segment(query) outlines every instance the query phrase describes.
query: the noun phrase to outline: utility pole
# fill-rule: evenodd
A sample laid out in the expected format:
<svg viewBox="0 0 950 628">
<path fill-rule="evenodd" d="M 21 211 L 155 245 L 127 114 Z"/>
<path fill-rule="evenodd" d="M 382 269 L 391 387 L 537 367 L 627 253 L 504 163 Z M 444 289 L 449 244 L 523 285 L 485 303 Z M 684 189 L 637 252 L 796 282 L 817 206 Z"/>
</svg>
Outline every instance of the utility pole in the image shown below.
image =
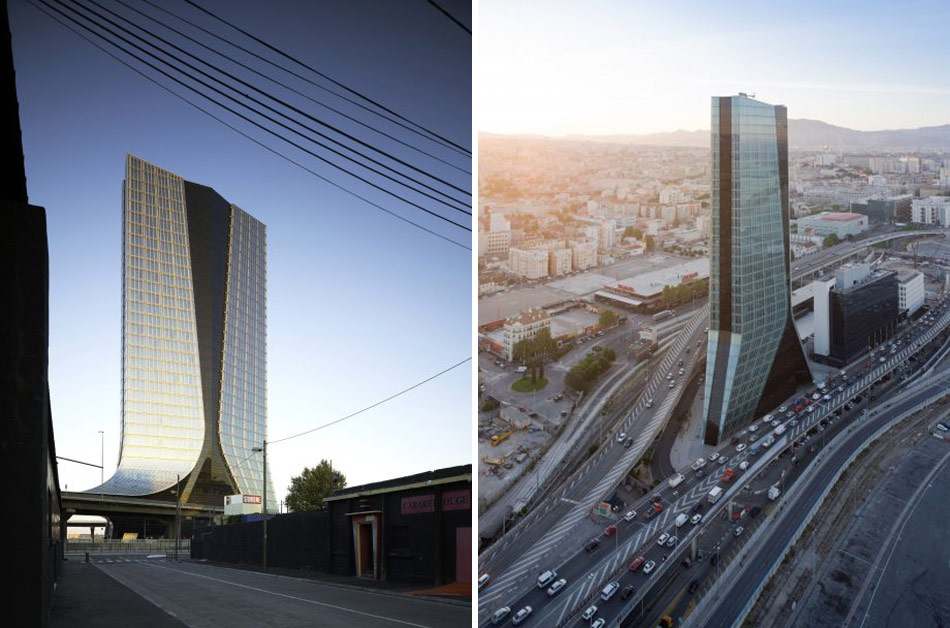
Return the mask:
<svg viewBox="0 0 950 628">
<path fill-rule="evenodd" d="M 180 508 L 181 506 L 180 483 L 180 474 L 177 475 L 176 492 L 176 532 L 175 555 L 176 562 L 179 562 L 179 550 L 181 534 L 181 512 Z"/>
<path fill-rule="evenodd" d="M 263 452 L 263 467 L 262 471 L 263 487 L 262 511 L 264 516 L 263 521 L 263 553 L 262 564 L 263 570 L 266 574 L 267 568 L 267 500 L 266 465 L 267 459 L 266 440 L 263 440 L 263 447 L 257 447 L 251 448 L 253 452 Z"/>
</svg>

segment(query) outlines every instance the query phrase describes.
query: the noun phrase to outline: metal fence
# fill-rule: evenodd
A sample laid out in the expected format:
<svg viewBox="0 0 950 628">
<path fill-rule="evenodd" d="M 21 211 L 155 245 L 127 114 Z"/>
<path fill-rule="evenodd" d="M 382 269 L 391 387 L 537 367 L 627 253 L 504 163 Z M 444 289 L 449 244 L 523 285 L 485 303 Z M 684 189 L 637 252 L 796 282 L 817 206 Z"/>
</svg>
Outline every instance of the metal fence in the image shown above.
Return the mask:
<svg viewBox="0 0 950 628">
<path fill-rule="evenodd" d="M 162 553 L 175 550 L 176 544 L 175 539 L 138 539 L 132 540 L 110 539 L 99 540 L 74 539 L 65 541 L 65 553 L 111 553 L 115 554 L 132 553 Z M 190 553 L 191 539 L 181 539 L 179 547 L 181 552 Z"/>
</svg>

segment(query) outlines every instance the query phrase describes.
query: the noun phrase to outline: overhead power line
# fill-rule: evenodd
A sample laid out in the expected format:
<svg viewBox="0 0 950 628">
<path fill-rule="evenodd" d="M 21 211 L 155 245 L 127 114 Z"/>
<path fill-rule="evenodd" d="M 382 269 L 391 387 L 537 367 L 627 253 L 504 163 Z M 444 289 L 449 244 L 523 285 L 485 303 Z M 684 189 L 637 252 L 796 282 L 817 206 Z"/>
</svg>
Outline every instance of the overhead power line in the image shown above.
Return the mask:
<svg viewBox="0 0 950 628">
<path fill-rule="evenodd" d="M 371 405 L 363 408 L 346 416 L 294 435 L 279 439 L 267 441 L 269 445 L 297 438 L 317 431 L 344 421 L 385 403 L 402 395 L 424 384 L 445 374 L 467 362 L 471 361 L 472 357 L 468 357 L 444 370 L 394 394 Z"/>
<path fill-rule="evenodd" d="M 230 27 L 285 58 L 307 69 L 337 86 L 409 124 L 471 156 L 470 150 L 416 123 L 358 91 L 349 87 L 272 45 L 222 18 L 214 13 L 202 7 L 191 0 L 183 0 L 188 4 Z"/>
<path fill-rule="evenodd" d="M 269 152 L 283 159 L 336 188 L 401 221 L 465 250 L 471 251 L 471 247 L 458 242 L 401 215 L 347 188 L 280 152 L 236 127 L 201 106 L 175 91 L 120 57 L 108 50 L 45 9 L 39 6 L 32 0 L 26 0 L 29 4 L 42 13 L 102 52 L 167 92 Z M 52 7 L 48 7 L 61 15 L 64 14 Z M 82 29 L 92 32 L 87 27 Z"/>
<path fill-rule="evenodd" d="M 449 19 L 461 28 L 470 35 L 472 34 L 471 30 L 460 21 L 439 5 L 433 0 L 428 0 L 429 4 L 433 6 Z"/>
<path fill-rule="evenodd" d="M 404 174 L 372 157 L 306 125 L 262 101 L 246 93 L 242 93 L 227 83 L 152 43 L 76 0 L 72 3 L 130 36 L 194 71 L 292 123 L 300 126 L 320 137 L 374 164 L 457 203 L 465 203 L 419 180 Z M 469 212 L 369 166 L 258 111 L 241 101 L 179 68 L 102 24 L 96 23 L 98 27 L 145 54 L 188 78 L 197 82 L 220 95 L 295 134 L 347 160 L 412 191 L 469 216 Z M 246 87 L 343 136 L 450 187 L 465 193 L 462 189 L 423 171 L 383 151 L 379 150 L 343 131 L 318 119 L 295 107 L 266 93 L 255 86 L 203 60 L 163 38 L 153 34 L 156 39 L 198 61 Z M 88 21 L 95 23 L 92 19 L 79 13 L 61 0 L 53 0 Z M 141 27 L 108 9 L 104 9 L 138 29 L 145 31 Z M 90 0 L 94 5 L 104 8 L 95 0 Z"/>
<path fill-rule="evenodd" d="M 144 64 L 180 85 L 226 110 L 300 150 L 376 189 L 432 216 L 440 219 L 471 233 L 471 228 L 427 208 L 377 184 L 356 173 L 349 170 L 291 140 L 211 97 L 116 43 L 107 39 L 101 34 L 49 4 L 46 0 L 39 0 L 42 4 L 55 11 L 68 20 L 126 54 Z M 277 125 L 310 141 L 315 142 L 331 152 L 386 178 L 393 179 L 329 147 L 309 138 L 298 131 L 265 114 L 255 110 L 244 103 L 201 80 L 173 66 L 163 59 L 158 58 L 105 26 L 96 25 L 100 28 L 125 42 L 129 45 L 218 94 Z M 64 7 L 86 20 L 93 21 L 69 7 Z M 62 0 L 53 0 L 64 6 Z M 417 193 L 426 194 L 415 189 Z"/>
<path fill-rule="evenodd" d="M 242 68 L 295 94 L 348 120 L 420 154 L 430 158 L 465 174 L 471 175 L 471 171 L 461 167 L 428 151 L 424 150 L 389 133 L 364 122 L 358 118 L 313 97 L 232 57 L 214 48 L 161 20 L 138 9 L 122 0 L 114 0 L 119 4 L 204 49 Z M 179 19 L 164 8 L 156 6 L 161 11 Z"/>
</svg>

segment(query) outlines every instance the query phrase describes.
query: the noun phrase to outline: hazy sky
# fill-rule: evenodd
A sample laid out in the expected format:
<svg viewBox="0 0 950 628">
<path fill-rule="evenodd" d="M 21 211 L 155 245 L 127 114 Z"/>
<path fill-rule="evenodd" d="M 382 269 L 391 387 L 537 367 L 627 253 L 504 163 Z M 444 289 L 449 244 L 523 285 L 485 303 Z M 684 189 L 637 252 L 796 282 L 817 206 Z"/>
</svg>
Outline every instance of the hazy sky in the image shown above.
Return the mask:
<svg viewBox="0 0 950 628">
<path fill-rule="evenodd" d="M 101 430 L 105 431 L 106 479 L 118 461 L 121 376 L 121 194 L 126 153 L 134 154 L 194 182 L 208 186 L 267 225 L 268 363 L 269 439 L 279 439 L 349 414 L 471 356 L 471 254 L 398 221 L 285 162 L 146 81 L 23 2 L 11 2 L 10 12 L 30 201 L 47 209 L 50 255 L 50 383 L 57 454 L 98 464 Z M 424 2 L 224 2 L 198 1 L 238 24 L 396 110 L 471 148 L 471 37 Z M 471 462 L 472 371 L 470 363 L 402 397 L 333 427 L 271 447 L 269 460 L 280 500 L 291 476 L 327 457 L 353 485 Z M 437 231 L 471 246 L 470 235 L 355 184 L 298 152 L 289 152 L 320 172 Z M 60 482 L 73 491 L 98 485 L 99 470 L 61 461 Z M 472 16 L 464 1 L 442 3 L 468 25 Z M 194 17 L 195 11 L 177 0 L 162 5 Z M 447 174 L 470 190 L 470 175 Z M 277 147 L 259 131 L 251 134 Z"/>
<path fill-rule="evenodd" d="M 761 0 L 721 2 L 691 1 L 531 1 L 483 0 L 479 1 L 478 62 L 476 69 L 476 126 L 481 132 L 559 134 L 645 133 L 709 128 L 710 96 L 748 92 L 769 103 L 787 105 L 790 118 L 809 118 L 861 130 L 906 128 L 950 123 L 950 58 L 933 50 L 929 44 L 943 38 L 938 27 L 950 18 L 950 2 L 843 1 L 765 2 Z"/>
</svg>

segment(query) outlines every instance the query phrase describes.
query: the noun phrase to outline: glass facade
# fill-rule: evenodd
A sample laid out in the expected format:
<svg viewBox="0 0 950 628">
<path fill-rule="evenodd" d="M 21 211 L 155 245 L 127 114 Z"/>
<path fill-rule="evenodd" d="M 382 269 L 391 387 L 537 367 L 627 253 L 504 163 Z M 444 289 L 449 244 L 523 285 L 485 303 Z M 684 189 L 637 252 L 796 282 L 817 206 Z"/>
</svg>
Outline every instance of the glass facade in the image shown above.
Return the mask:
<svg viewBox="0 0 950 628">
<path fill-rule="evenodd" d="M 205 187 L 184 181 L 181 177 L 128 155 L 123 193 L 122 403 L 119 464 L 114 476 L 91 491 L 133 496 L 170 496 L 179 475 L 182 480 L 182 499 L 218 504 L 222 495 L 234 493 L 262 494 L 262 454 L 251 451 L 266 439 L 266 226 Z M 273 508 L 273 492 L 268 485 L 269 507 Z"/>
<path fill-rule="evenodd" d="M 704 405 L 707 443 L 718 443 L 722 436 L 731 433 L 754 417 L 767 397 L 783 397 L 782 390 L 792 393 L 796 379 L 807 378 L 807 365 L 793 328 L 790 307 L 790 273 L 788 231 L 787 121 L 785 107 L 770 105 L 741 96 L 712 99 L 712 232 L 710 297 L 710 323 Z"/>
</svg>

